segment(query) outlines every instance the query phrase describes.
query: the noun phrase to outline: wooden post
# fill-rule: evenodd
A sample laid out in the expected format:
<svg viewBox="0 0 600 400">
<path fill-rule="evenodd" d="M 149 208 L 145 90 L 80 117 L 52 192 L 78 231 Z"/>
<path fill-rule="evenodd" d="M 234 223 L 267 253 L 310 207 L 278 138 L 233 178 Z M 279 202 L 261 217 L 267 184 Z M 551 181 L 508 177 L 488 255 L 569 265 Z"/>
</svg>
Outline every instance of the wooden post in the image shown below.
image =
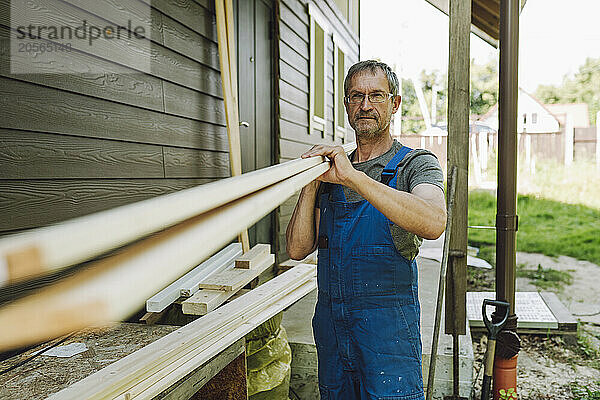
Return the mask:
<svg viewBox="0 0 600 400">
<path fill-rule="evenodd" d="M 453 167 L 457 167 L 456 182 L 455 207 L 452 217 L 452 232 L 445 232 L 450 236 L 449 265 L 450 269 L 447 275 L 445 333 L 453 335 L 453 399 L 459 399 L 459 335 L 466 335 L 466 269 L 468 193 L 469 140 L 470 78 L 470 38 L 471 16 L 471 0 L 450 0 L 449 9 L 449 53 L 448 76 L 448 141 L 447 148 L 448 160 L 447 171 L 452 171 Z"/>
<path fill-rule="evenodd" d="M 596 168 L 599 172 L 600 170 L 600 110 L 596 115 Z"/>
<path fill-rule="evenodd" d="M 231 0 L 215 0 L 215 5 L 218 39 L 219 58 L 221 71 L 222 85 L 225 107 L 229 145 L 229 152 L 231 172 L 231 176 L 236 176 L 241 175 L 242 171 L 241 160 L 241 143 L 239 129 L 239 121 L 237 97 L 237 70 L 236 66 L 233 12 Z M 249 251 L 250 247 L 248 233 L 246 229 L 239 235 L 238 239 L 242 244 L 243 252 Z"/>
<path fill-rule="evenodd" d="M 565 142 L 565 156 L 564 158 L 565 166 L 569 166 L 573 163 L 574 143 L 574 133 L 573 118 L 571 114 L 567 113 L 566 115 L 565 128 L 565 134 L 564 138 Z"/>
<path fill-rule="evenodd" d="M 470 46 L 469 41 L 471 18 L 471 2 L 467 0 L 450 0 L 450 29 L 449 36 L 450 40 L 448 78 L 448 141 L 447 145 L 448 159 L 447 171 L 451 171 L 453 167 L 457 166 L 457 179 L 455 205 L 452 224 L 452 232 L 447 232 L 450 236 L 450 272 L 447 276 L 447 282 L 445 324 L 445 333 L 450 334 L 466 334 L 466 258 L 467 236 L 468 178 L 469 143 L 469 94 Z"/>
</svg>

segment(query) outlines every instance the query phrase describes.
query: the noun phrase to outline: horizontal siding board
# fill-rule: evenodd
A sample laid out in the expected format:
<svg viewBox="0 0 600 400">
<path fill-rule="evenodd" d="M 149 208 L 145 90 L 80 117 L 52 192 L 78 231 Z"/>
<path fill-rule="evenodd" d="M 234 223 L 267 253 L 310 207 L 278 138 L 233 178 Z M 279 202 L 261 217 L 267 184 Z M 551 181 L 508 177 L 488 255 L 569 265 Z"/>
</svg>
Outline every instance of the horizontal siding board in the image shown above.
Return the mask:
<svg viewBox="0 0 600 400">
<path fill-rule="evenodd" d="M 49 88 L 0 77 L 0 104 L 5 113 L 0 121 L 0 127 L 5 128 L 67 134 L 145 143 L 168 145 L 210 150 L 228 151 L 226 128 L 203 122 L 155 112 Z"/>
<path fill-rule="evenodd" d="M 315 130 L 312 135 L 308 135 L 308 128 L 284 120 L 280 120 L 280 138 L 296 142 L 304 143 L 308 145 L 321 144 L 333 144 L 331 132 L 329 130 L 323 139 L 321 132 Z M 282 147 L 284 144 L 280 144 Z"/>
<path fill-rule="evenodd" d="M 163 82 L 164 90 L 164 103 L 165 111 L 168 113 L 199 120 L 216 124 L 226 127 L 226 121 L 224 104 L 223 100 L 218 99 L 185 87 L 165 81 Z"/>
<path fill-rule="evenodd" d="M 302 154 L 311 148 L 313 144 L 309 143 L 302 143 L 289 140 L 285 139 L 280 139 L 280 156 L 283 158 L 287 158 L 291 159 L 298 158 Z"/>
<path fill-rule="evenodd" d="M 220 70 L 218 50 L 218 45 L 214 42 L 172 19 L 167 16 L 162 16 L 162 29 L 164 40 L 164 46 L 187 56 L 218 71 Z"/>
<path fill-rule="evenodd" d="M 98 180 L 48 180 L 6 181 L 0 180 L 0 213 L 3 217 L 0 221 L 0 231 L 8 231 L 43 226 L 100 211 L 170 193 L 205 183 L 210 182 L 210 179 L 154 179 L 114 180 L 100 179 Z"/>
<path fill-rule="evenodd" d="M 280 117 L 285 120 L 296 123 L 303 126 L 308 126 L 308 110 L 303 109 L 288 102 L 284 100 L 280 100 L 279 104 L 280 108 Z"/>
<path fill-rule="evenodd" d="M 283 3 L 299 18 L 304 21 L 308 23 L 309 17 L 308 11 L 305 1 L 293 0 L 281 0 L 281 3 Z"/>
<path fill-rule="evenodd" d="M 0 76 L 17 79 L 50 87 L 74 92 L 158 111 L 163 111 L 163 96 L 161 80 L 153 76 L 139 72 L 126 67 L 79 52 L 72 52 L 68 61 L 60 57 L 52 63 L 46 64 L 44 69 L 48 73 L 10 74 L 10 62 L 14 71 L 25 71 L 26 65 L 31 60 L 20 53 L 10 56 L 10 44 L 8 39 L 0 39 Z M 84 70 L 103 72 L 90 72 L 83 74 L 78 72 Z M 0 27 L 0 31 L 6 29 Z"/>
<path fill-rule="evenodd" d="M 309 22 L 308 18 L 302 20 L 294 13 L 288 7 L 285 3 L 281 3 L 280 10 L 280 20 L 288 26 L 302 38 L 309 38 Z"/>
<path fill-rule="evenodd" d="M 165 178 L 200 178 L 204 177 L 215 178 L 224 178 L 230 176 L 229 156 L 228 153 L 205 151 L 189 149 L 164 147 Z"/>
<path fill-rule="evenodd" d="M 159 10 L 164 14 L 180 22 L 192 30 L 209 39 L 216 43 L 217 41 L 216 19 L 213 11 L 192 0 L 141 0 Z"/>
<path fill-rule="evenodd" d="M 296 106 L 308 111 L 309 105 L 309 101 L 307 93 L 293 86 L 282 80 L 279 80 L 279 92 L 280 98 Z"/>
<path fill-rule="evenodd" d="M 150 73 L 154 76 L 180 84 L 217 97 L 222 98 L 221 82 L 220 73 L 212 68 L 199 63 L 159 44 L 143 39 L 131 39 L 123 38 L 119 41 L 101 40 L 94 42 L 94 55 L 104 54 L 111 61 L 116 58 L 120 64 L 135 69 L 140 68 L 140 59 L 149 59 Z M 76 24 L 83 18 L 87 19 L 90 25 L 102 26 L 107 22 L 100 18 L 64 3 L 50 0 L 35 0 L 39 6 L 20 11 L 26 13 L 26 17 L 21 16 L 34 25 L 46 25 L 50 23 L 69 26 Z M 89 47 L 86 42 L 74 41 L 72 47 L 78 51 L 89 52 Z M 0 22 L 10 27 L 6 16 L 0 16 Z M 72 51 L 60 56 L 68 58 Z"/>
<path fill-rule="evenodd" d="M 281 79 L 301 90 L 307 93 L 309 92 L 309 80 L 307 75 L 304 75 L 293 68 L 284 61 L 280 61 L 279 65 L 280 69 L 280 79 Z"/>
<path fill-rule="evenodd" d="M 0 129 L 0 179 L 34 179 L 57 178 L 164 178 L 162 150 L 160 146 L 132 143 L 41 133 Z"/>
<path fill-rule="evenodd" d="M 304 55 L 308 59 L 310 55 L 309 46 L 308 42 L 309 38 L 303 38 L 301 37 L 289 27 L 284 23 L 280 23 L 279 28 L 280 40 L 284 41 L 287 44 L 292 48 L 296 50 L 299 54 Z"/>
<path fill-rule="evenodd" d="M 62 1 L 108 21 L 110 23 L 117 25 L 126 26 L 130 20 L 132 27 L 141 26 L 145 27 L 150 26 L 151 30 L 150 35 L 143 35 L 148 38 L 162 44 L 161 19 L 161 13 L 157 10 L 150 8 L 149 5 L 134 0 L 114 2 L 110 1 L 84 0 L 62 0 Z M 97 26 L 103 26 L 108 25 L 105 23 Z M 32 0 L 37 2 L 38 0 Z"/>
<path fill-rule="evenodd" d="M 280 59 L 284 61 L 308 77 L 309 69 L 309 64 L 307 59 L 302 56 L 284 42 L 280 41 L 279 43 Z"/>
</svg>

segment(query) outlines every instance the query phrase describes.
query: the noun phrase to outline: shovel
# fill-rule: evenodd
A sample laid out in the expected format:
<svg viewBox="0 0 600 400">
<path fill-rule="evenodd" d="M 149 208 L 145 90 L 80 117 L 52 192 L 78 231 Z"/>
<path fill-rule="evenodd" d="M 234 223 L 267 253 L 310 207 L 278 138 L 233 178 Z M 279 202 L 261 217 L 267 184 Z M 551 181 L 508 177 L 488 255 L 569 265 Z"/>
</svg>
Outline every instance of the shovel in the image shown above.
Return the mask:
<svg viewBox="0 0 600 400">
<path fill-rule="evenodd" d="M 481 400 L 489 400 L 490 396 L 496 343 L 497 336 L 504 326 L 508 318 L 509 312 L 509 303 L 502 301 L 488 299 L 484 299 L 482 306 L 483 319 L 488 332 L 488 339 L 485 360 L 484 374 L 483 379 Z M 488 306 L 496 307 L 497 315 L 502 315 L 501 321 L 494 323 L 488 318 L 486 310 Z"/>
</svg>

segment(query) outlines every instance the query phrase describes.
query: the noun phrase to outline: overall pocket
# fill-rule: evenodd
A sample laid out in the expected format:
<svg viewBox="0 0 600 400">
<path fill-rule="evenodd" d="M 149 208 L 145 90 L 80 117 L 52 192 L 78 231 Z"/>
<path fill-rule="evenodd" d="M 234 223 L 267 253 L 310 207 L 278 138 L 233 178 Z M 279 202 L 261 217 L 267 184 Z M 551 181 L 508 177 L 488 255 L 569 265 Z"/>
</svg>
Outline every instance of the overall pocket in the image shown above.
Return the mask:
<svg viewBox="0 0 600 400">
<path fill-rule="evenodd" d="M 352 249 L 351 256 L 351 267 L 352 291 L 355 296 L 388 295 L 392 295 L 397 294 L 400 288 L 399 278 L 401 265 L 395 248 L 391 246 L 377 245 L 371 245 L 367 246 L 358 246 Z"/>
</svg>

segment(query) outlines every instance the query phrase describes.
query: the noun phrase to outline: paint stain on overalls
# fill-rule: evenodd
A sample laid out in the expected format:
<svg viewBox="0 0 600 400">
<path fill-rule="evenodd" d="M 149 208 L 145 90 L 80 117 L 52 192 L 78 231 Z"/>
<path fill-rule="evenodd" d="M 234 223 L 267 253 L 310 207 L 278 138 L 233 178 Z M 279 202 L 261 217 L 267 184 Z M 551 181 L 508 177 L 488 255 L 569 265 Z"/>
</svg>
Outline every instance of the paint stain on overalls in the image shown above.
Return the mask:
<svg viewBox="0 0 600 400">
<path fill-rule="evenodd" d="M 313 329 L 318 355 L 319 388 L 322 400 L 383 399 L 424 399 L 421 365 L 420 312 L 417 288 L 417 262 L 407 260 L 396 249 L 390 231 L 392 222 L 367 201 L 347 202 L 341 185 L 327 184 L 319 198 L 320 212 L 318 267 L 318 299 L 313 320 Z M 403 146 L 385 168 L 383 173 L 390 187 L 396 188 L 397 166 L 411 149 Z"/>
</svg>

